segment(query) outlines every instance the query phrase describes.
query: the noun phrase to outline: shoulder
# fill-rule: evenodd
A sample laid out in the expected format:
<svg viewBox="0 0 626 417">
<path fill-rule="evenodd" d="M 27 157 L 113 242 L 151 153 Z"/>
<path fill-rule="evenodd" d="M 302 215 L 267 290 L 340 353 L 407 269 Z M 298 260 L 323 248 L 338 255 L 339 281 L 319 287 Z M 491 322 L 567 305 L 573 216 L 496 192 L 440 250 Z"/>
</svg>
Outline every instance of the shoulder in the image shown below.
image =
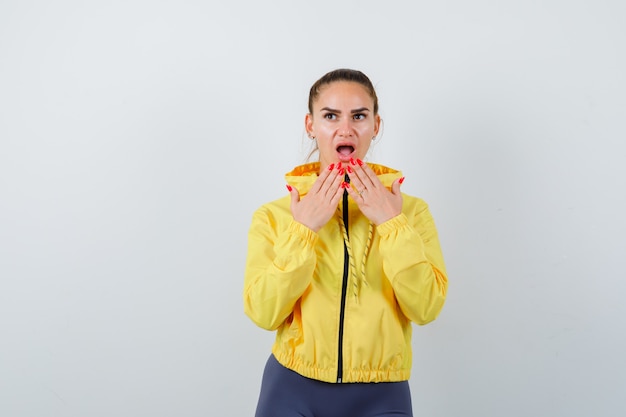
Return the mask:
<svg viewBox="0 0 626 417">
<path fill-rule="evenodd" d="M 402 211 L 407 217 L 412 224 L 422 227 L 434 223 L 433 217 L 430 211 L 428 203 L 424 199 L 409 195 L 403 193 L 403 206 Z"/>
<path fill-rule="evenodd" d="M 275 226 L 280 223 L 290 221 L 292 217 L 291 215 L 290 204 L 291 200 L 289 195 L 280 198 L 266 203 L 257 208 L 254 212 L 252 217 L 253 219 L 253 223 L 264 223 Z"/>
<path fill-rule="evenodd" d="M 289 194 L 272 201 L 267 202 L 258 207 L 255 211 L 255 213 L 259 213 L 259 212 L 263 213 L 280 212 L 286 209 L 290 210 L 290 203 L 291 199 Z"/>
<path fill-rule="evenodd" d="M 403 208 L 408 208 L 421 211 L 421 210 L 428 209 L 428 205 L 426 201 L 422 198 L 403 193 L 402 192 L 403 202 Z"/>
</svg>

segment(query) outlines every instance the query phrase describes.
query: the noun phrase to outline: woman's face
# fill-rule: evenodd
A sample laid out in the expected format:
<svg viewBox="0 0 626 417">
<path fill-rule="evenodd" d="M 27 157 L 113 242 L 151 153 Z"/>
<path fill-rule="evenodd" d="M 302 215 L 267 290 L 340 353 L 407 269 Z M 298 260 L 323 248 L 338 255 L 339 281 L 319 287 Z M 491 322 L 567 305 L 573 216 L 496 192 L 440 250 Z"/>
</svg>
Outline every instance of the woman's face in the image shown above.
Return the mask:
<svg viewBox="0 0 626 417">
<path fill-rule="evenodd" d="M 319 150 L 321 170 L 332 163 L 349 162 L 351 158 L 363 160 L 370 146 L 371 142 L 378 132 L 380 124 L 380 117 L 374 113 L 374 102 L 366 89 L 357 82 L 337 81 L 323 87 L 313 105 L 313 113 L 306 116 L 305 125 L 308 135 L 316 138 Z"/>
</svg>

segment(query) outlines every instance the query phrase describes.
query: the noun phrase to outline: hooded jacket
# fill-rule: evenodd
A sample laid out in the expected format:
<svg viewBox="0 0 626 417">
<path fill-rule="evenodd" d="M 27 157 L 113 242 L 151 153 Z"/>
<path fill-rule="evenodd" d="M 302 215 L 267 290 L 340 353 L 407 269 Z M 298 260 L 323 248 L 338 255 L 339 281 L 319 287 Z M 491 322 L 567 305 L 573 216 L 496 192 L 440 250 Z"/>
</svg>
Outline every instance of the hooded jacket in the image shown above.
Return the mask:
<svg viewBox="0 0 626 417">
<path fill-rule="evenodd" d="M 411 342 L 412 322 L 422 325 L 430 322 L 437 317 L 444 304 L 448 284 L 437 232 L 427 205 L 423 200 L 404 194 L 401 214 L 375 227 L 360 211 L 355 202 L 346 193 L 334 217 L 317 233 L 294 220 L 290 210 L 290 195 L 261 206 L 254 214 L 249 232 L 243 296 L 245 313 L 261 328 L 277 331 L 272 353 L 282 365 L 306 377 L 327 382 L 387 382 L 409 380 L 412 362 Z M 304 198 L 317 178 L 320 163 L 309 163 L 295 168 L 284 177 Z M 387 188 L 402 175 L 399 171 L 380 165 L 368 164 Z"/>
</svg>

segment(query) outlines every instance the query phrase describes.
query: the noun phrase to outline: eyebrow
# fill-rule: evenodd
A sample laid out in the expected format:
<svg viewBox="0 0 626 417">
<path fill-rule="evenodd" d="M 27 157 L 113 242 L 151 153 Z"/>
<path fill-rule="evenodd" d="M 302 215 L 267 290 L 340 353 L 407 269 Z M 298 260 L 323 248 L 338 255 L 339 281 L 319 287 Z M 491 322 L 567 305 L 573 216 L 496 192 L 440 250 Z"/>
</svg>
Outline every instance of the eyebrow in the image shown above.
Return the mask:
<svg viewBox="0 0 626 417">
<path fill-rule="evenodd" d="M 363 107 L 361 108 L 355 109 L 351 111 L 352 114 L 359 113 L 367 111 L 369 112 L 369 108 L 365 107 Z M 340 110 L 334 109 L 327 107 L 323 107 L 325 108 L 320 109 L 320 111 L 326 111 L 334 113 L 339 113 L 340 115 L 341 111 Z"/>
</svg>

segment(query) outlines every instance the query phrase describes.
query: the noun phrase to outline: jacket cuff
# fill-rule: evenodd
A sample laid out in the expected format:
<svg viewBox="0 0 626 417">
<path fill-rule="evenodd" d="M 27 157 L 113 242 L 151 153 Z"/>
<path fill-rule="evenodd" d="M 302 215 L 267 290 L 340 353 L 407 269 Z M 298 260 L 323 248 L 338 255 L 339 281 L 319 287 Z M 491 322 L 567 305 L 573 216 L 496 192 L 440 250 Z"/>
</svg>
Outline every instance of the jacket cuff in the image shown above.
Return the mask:
<svg viewBox="0 0 626 417">
<path fill-rule="evenodd" d="M 306 245 L 314 246 L 319 238 L 318 234 L 306 226 L 294 220 L 292 220 L 288 227 L 288 233 L 292 235 L 300 237 Z"/>
<path fill-rule="evenodd" d="M 428 259 L 425 252 L 425 245 L 421 236 L 413 227 L 410 223 L 408 218 L 403 212 L 401 214 L 377 226 L 377 232 L 381 238 L 381 242 L 394 242 L 394 244 L 399 244 L 404 247 L 400 250 L 404 250 L 408 247 L 412 247 L 412 258 L 418 262 L 426 262 Z M 405 246 L 410 243 L 410 246 Z"/>
<path fill-rule="evenodd" d="M 407 227 L 409 224 L 408 219 L 404 213 L 402 213 L 397 216 L 392 218 L 386 222 L 382 223 L 376 227 L 377 231 L 382 237 L 386 237 L 390 234 L 403 228 Z"/>
</svg>

